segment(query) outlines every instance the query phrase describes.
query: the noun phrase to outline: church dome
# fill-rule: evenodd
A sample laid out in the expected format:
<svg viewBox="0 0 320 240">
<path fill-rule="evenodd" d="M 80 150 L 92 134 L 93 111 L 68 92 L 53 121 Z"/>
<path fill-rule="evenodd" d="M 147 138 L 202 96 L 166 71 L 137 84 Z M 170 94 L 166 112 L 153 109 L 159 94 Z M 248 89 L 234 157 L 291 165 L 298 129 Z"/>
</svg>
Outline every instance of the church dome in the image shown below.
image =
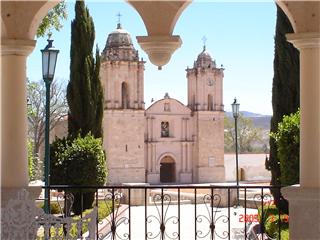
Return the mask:
<svg viewBox="0 0 320 240">
<path fill-rule="evenodd" d="M 200 54 L 199 54 L 195 63 L 196 67 L 202 67 L 206 68 L 215 67 L 216 65 L 215 66 L 215 61 L 213 61 L 211 56 L 210 55 L 206 50 L 206 48 L 204 45 L 203 50 Z"/>
<path fill-rule="evenodd" d="M 133 47 L 132 41 L 129 32 L 124 29 L 122 29 L 121 24 L 117 24 L 117 29 L 110 33 L 108 36 L 106 44 L 107 47 L 123 47 L 127 46 L 129 47 Z"/>
<path fill-rule="evenodd" d="M 197 59 L 198 62 L 203 61 L 212 61 L 212 59 L 209 53 L 204 49 L 198 56 Z"/>
<path fill-rule="evenodd" d="M 129 32 L 122 28 L 120 23 L 118 23 L 117 28 L 117 29 L 111 32 L 108 36 L 105 47 L 102 53 L 102 60 L 117 61 L 138 61 L 139 57 L 138 55 L 138 51 L 134 48 L 131 37 L 129 33 Z"/>
</svg>

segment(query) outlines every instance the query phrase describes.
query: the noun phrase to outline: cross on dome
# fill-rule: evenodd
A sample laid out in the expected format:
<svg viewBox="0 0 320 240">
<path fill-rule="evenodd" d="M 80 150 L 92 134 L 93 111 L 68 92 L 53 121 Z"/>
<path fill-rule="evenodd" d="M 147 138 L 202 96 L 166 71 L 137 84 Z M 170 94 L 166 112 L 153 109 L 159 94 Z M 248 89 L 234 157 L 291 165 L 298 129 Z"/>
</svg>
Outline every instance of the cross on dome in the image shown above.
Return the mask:
<svg viewBox="0 0 320 240">
<path fill-rule="evenodd" d="M 202 39 L 203 43 L 203 50 L 207 49 L 206 48 L 206 43 L 207 39 L 204 35 Z"/>
<path fill-rule="evenodd" d="M 116 15 L 118 17 L 118 21 L 117 26 L 118 29 L 121 28 L 121 18 L 122 16 L 120 12 Z"/>
</svg>

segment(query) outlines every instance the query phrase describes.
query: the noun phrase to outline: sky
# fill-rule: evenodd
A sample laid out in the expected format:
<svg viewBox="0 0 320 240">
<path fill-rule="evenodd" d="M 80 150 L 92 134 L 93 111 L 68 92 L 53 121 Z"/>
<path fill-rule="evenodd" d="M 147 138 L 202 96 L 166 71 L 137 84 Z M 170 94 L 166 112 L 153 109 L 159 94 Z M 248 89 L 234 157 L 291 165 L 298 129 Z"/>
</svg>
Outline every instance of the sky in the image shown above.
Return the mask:
<svg viewBox="0 0 320 240">
<path fill-rule="evenodd" d="M 167 91 L 169 96 L 187 104 L 187 82 L 185 69 L 192 66 L 198 55 L 203 50 L 203 36 L 206 40 L 206 48 L 219 67 L 223 64 L 224 69 L 224 83 L 223 98 L 226 111 L 231 111 L 231 104 L 235 96 L 240 104 L 240 111 L 248 111 L 256 113 L 272 115 L 271 97 L 272 93 L 274 42 L 276 15 L 276 7 L 273 1 L 263 2 L 199 1 L 195 0 L 182 13 L 175 26 L 173 35 L 180 35 L 183 44 L 172 56 L 170 62 L 159 71 L 157 67 L 151 64 L 146 53 L 141 49 L 136 40 L 136 36 L 146 36 L 147 32 L 140 16 L 133 7 L 124 1 L 85 1 L 95 24 L 96 41 L 101 51 L 103 50 L 109 33 L 115 30 L 118 20 L 117 13 L 121 13 L 121 26 L 130 33 L 134 46 L 139 52 L 139 56 L 146 60 L 144 77 L 145 83 L 144 92 L 146 107 L 150 106 L 152 98 L 156 100 L 162 99 Z M 54 46 L 60 50 L 57 62 L 55 77 L 58 81 L 62 81 L 67 85 L 69 78 L 71 26 L 71 22 L 74 18 L 74 1 L 67 1 L 68 19 L 63 23 L 63 27 L 59 32 L 53 31 Z M 34 82 L 42 79 L 41 60 L 41 50 L 47 45 L 46 38 L 39 38 L 34 50 L 27 60 L 27 77 Z"/>
</svg>

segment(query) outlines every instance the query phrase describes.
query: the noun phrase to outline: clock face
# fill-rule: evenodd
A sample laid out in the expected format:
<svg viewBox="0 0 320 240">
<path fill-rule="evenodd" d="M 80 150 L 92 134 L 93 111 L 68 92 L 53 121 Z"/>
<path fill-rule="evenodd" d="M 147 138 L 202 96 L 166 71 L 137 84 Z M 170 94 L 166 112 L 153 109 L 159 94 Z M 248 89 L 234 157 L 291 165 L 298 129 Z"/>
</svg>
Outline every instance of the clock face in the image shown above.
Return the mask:
<svg viewBox="0 0 320 240">
<path fill-rule="evenodd" d="M 207 81 L 207 85 L 210 86 L 212 86 L 214 84 L 214 80 L 209 78 Z"/>
</svg>

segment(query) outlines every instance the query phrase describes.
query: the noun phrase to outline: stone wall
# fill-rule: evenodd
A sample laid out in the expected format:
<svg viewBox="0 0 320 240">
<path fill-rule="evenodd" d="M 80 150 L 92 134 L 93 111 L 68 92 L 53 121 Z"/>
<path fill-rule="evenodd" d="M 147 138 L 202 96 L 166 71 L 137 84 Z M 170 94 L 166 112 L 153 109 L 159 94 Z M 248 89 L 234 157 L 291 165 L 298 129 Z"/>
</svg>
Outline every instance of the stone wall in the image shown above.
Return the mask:
<svg viewBox="0 0 320 240">
<path fill-rule="evenodd" d="M 110 184 L 119 184 L 125 182 L 145 182 L 144 144 L 144 125 L 145 121 L 144 116 L 144 111 L 128 110 L 105 110 L 104 119 L 103 118 L 104 124 L 104 149 L 106 150 L 107 158 L 107 166 L 109 173 L 108 179 Z"/>
<path fill-rule="evenodd" d="M 197 146 L 196 150 L 195 159 L 197 159 L 198 179 L 197 181 L 200 183 L 207 182 L 221 182 L 225 180 L 224 173 L 224 147 L 223 116 L 223 112 L 215 112 L 201 111 L 196 114 L 198 122 L 196 122 L 197 132 L 198 137 L 197 140 Z"/>
</svg>

